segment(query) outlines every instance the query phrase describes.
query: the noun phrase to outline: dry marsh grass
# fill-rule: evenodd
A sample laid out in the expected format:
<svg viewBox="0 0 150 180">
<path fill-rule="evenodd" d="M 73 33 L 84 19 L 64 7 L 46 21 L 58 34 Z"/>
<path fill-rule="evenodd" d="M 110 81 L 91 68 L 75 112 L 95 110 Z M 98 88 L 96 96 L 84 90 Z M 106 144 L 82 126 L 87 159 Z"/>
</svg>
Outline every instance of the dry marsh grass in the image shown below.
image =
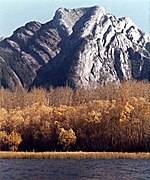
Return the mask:
<svg viewBox="0 0 150 180">
<path fill-rule="evenodd" d="M 150 159 L 150 153 L 143 153 L 145 152 L 137 153 L 131 153 L 113 152 L 9 152 L 5 152 L 1 151 L 0 154 L 0 159 Z"/>
</svg>

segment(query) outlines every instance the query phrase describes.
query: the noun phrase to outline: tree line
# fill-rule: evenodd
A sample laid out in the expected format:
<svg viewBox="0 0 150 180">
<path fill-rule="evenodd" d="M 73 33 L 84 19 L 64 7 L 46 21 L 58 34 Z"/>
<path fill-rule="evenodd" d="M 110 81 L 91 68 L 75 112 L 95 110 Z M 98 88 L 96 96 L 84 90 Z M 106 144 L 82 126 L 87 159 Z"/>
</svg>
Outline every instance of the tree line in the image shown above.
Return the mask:
<svg viewBox="0 0 150 180">
<path fill-rule="evenodd" d="M 13 91 L 1 89 L 0 110 L 0 150 L 21 151 L 116 151 L 129 152 L 150 151 L 150 95 L 149 91 L 150 83 L 145 82 L 125 82 L 118 86 L 111 84 L 107 86 L 100 87 L 93 89 L 81 89 L 73 90 L 69 87 L 46 90 L 42 89 L 33 89 L 30 93 L 23 89 L 17 88 Z"/>
</svg>

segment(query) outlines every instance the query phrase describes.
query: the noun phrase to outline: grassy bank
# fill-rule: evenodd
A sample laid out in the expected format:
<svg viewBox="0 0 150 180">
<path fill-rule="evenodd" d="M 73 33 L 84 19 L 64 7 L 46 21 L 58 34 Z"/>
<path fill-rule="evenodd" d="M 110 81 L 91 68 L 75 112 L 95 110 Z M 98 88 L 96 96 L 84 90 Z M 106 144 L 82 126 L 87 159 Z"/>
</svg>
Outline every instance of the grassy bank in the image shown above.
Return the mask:
<svg viewBox="0 0 150 180">
<path fill-rule="evenodd" d="M 11 151 L 7 152 L 2 151 L 1 153 L 0 151 L 0 159 L 150 159 L 150 153 L 134 153 L 110 152 L 9 152 Z"/>
</svg>

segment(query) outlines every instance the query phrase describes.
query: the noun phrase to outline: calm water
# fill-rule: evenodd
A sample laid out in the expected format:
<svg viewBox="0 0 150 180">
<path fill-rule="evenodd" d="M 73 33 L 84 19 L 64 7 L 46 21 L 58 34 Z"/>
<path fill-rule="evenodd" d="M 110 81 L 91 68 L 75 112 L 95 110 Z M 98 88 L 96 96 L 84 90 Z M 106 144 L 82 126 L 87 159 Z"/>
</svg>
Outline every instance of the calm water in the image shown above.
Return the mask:
<svg viewBox="0 0 150 180">
<path fill-rule="evenodd" d="M 31 160 L 25 159 L 21 159 L 17 160 L 0 160 L 0 180 L 57 180 L 100 180 L 98 179 L 107 180 L 128 180 L 132 179 L 139 180 L 150 180 L 150 160 L 119 160 L 121 159 L 115 160 L 92 160 L 88 159 L 84 160 L 70 160 L 44 159 L 46 160 L 41 159 L 37 160 L 35 159 Z"/>
</svg>

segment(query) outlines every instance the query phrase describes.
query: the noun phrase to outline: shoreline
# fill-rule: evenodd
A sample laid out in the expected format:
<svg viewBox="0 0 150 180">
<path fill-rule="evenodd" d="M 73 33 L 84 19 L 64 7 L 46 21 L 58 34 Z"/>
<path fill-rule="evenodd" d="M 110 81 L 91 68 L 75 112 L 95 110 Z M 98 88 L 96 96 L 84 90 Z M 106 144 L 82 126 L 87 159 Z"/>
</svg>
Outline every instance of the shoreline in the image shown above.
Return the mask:
<svg viewBox="0 0 150 180">
<path fill-rule="evenodd" d="M 18 152 L 4 151 L 0 151 L 0 159 L 150 159 L 150 152 L 140 152 L 134 153 L 136 152 L 131 153 L 127 152 Z"/>
</svg>

